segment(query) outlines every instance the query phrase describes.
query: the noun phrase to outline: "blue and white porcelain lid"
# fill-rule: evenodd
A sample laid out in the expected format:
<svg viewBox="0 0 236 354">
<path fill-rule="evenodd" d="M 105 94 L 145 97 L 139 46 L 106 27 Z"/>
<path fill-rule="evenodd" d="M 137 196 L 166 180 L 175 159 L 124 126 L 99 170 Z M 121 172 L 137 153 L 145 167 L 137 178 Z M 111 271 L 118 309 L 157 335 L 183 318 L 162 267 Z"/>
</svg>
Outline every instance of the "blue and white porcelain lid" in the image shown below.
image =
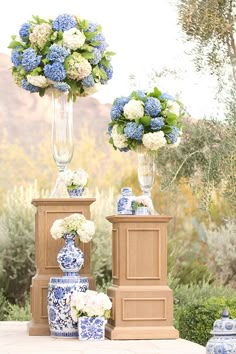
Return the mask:
<svg viewBox="0 0 236 354">
<path fill-rule="evenodd" d="M 215 321 L 213 327 L 213 331 L 212 329 L 211 334 L 218 335 L 226 335 L 224 336 L 231 335 L 236 335 L 236 321 L 235 319 L 231 319 L 230 320 L 228 311 L 225 309 L 222 313 L 222 318 Z"/>
</svg>

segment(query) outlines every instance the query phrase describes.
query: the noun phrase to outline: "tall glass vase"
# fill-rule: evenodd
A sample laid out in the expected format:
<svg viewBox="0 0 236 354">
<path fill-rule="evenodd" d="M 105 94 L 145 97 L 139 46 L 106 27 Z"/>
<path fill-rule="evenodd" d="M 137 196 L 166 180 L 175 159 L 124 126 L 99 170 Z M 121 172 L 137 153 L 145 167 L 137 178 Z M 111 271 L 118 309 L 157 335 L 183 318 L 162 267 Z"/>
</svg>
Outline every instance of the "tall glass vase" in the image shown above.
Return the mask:
<svg viewBox="0 0 236 354">
<path fill-rule="evenodd" d="M 53 156 L 57 166 L 58 170 L 58 176 L 53 190 L 50 197 L 53 198 L 59 198 L 68 197 L 68 194 L 62 178 L 63 174 L 71 160 L 73 155 L 74 146 L 73 137 L 73 105 L 72 100 L 68 101 L 68 97 L 67 94 L 61 94 L 59 95 L 54 92 L 52 94 L 53 124 L 52 127 L 52 134 Z"/>
<path fill-rule="evenodd" d="M 149 214 L 157 214 L 157 213 L 154 208 L 151 196 L 151 191 L 154 183 L 156 171 L 155 158 L 155 152 L 148 152 L 148 151 L 144 149 L 140 149 L 137 154 L 138 158 L 138 178 L 139 184 L 143 194 L 137 199 L 144 200 L 148 206 Z"/>
</svg>

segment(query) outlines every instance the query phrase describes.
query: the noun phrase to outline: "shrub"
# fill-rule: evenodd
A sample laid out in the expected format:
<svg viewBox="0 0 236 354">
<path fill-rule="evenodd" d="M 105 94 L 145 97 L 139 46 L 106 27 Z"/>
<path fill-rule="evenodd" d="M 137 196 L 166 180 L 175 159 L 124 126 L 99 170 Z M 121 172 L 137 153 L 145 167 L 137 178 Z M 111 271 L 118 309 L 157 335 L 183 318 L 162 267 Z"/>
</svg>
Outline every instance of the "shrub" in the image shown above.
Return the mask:
<svg viewBox="0 0 236 354">
<path fill-rule="evenodd" d="M 9 306 L 9 304 L 3 293 L 3 292 L 0 288 L 0 321 L 2 321 L 6 319 L 7 317 Z"/>
<path fill-rule="evenodd" d="M 34 241 L 34 218 L 35 210 L 30 201 L 40 195 L 36 184 L 28 188 L 18 187 L 11 192 L 8 193 L 4 202 L 0 218 L 0 284 L 6 298 L 12 303 L 24 303 L 26 294 L 29 290 L 31 279 L 35 272 L 34 256 L 35 252 Z"/>
<path fill-rule="evenodd" d="M 226 224 L 212 230 L 206 231 L 206 238 L 209 250 L 208 264 L 210 269 L 217 274 L 218 279 L 224 284 L 230 284 L 235 287 L 236 285 L 236 221 L 230 221 L 226 223 Z"/>
<path fill-rule="evenodd" d="M 231 317 L 236 317 L 236 297 L 229 299 L 223 298 L 210 298 L 209 300 L 196 303 L 189 304 L 181 310 L 179 317 L 179 325 L 180 337 L 197 343 L 201 345 L 205 346 L 207 342 L 211 336 L 210 331 L 212 330 L 213 326 L 215 320 L 221 318 L 222 310 L 226 307 L 230 313 Z"/>
<path fill-rule="evenodd" d="M 28 296 L 27 298 L 24 306 L 21 306 L 17 304 L 9 304 L 8 311 L 7 310 L 6 320 L 11 321 L 29 321 L 31 317 L 30 304 Z"/>
</svg>

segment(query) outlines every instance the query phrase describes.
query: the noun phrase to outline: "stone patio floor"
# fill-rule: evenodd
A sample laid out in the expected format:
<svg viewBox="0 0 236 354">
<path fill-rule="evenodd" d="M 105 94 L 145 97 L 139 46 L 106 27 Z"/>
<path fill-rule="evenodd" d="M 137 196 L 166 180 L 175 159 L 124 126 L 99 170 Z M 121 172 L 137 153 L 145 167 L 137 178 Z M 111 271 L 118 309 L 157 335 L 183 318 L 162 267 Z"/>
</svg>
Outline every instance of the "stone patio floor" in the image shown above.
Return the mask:
<svg viewBox="0 0 236 354">
<path fill-rule="evenodd" d="M 6 321 L 4 322 L 0 322 L 0 353 L 3 354 L 71 354 L 75 353 L 78 354 L 205 354 L 205 348 L 199 345 L 182 339 L 172 340 L 117 340 L 113 341 L 106 339 L 103 341 L 92 341 L 82 342 L 75 339 L 56 339 L 49 336 L 28 336 L 27 331 L 27 322 L 18 322 Z"/>
</svg>

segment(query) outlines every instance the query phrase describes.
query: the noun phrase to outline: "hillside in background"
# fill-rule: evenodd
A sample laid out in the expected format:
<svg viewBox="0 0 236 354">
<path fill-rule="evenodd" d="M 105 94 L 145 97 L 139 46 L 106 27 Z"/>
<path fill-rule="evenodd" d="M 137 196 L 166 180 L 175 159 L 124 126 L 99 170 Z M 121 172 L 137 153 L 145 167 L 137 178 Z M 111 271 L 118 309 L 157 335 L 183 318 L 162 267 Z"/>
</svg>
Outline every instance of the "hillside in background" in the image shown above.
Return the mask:
<svg viewBox="0 0 236 354">
<path fill-rule="evenodd" d="M 11 62 L 9 56 L 0 53 L 0 141 L 4 136 L 12 142 L 17 141 L 21 146 L 26 147 L 28 145 L 40 143 L 43 138 L 51 136 L 51 98 L 45 96 L 42 98 L 37 94 L 31 94 L 17 86 L 14 81 L 11 74 Z M 109 119 L 110 104 L 102 104 L 97 100 L 91 97 L 87 97 L 78 99 L 73 108 L 74 130 L 75 138 L 79 137 L 81 127 L 87 127 L 98 134 L 103 134 L 107 129 L 107 123 Z"/>
</svg>

